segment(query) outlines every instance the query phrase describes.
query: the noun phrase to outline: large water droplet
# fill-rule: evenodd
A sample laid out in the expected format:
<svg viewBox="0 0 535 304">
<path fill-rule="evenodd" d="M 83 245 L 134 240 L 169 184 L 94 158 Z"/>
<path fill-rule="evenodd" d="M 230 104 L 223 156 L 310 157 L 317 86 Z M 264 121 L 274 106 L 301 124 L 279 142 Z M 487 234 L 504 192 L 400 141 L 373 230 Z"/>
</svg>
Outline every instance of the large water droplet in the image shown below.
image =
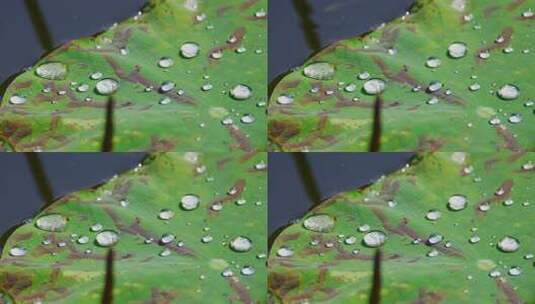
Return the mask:
<svg viewBox="0 0 535 304">
<path fill-rule="evenodd" d="M 454 195 L 450 197 L 448 201 L 448 208 L 451 210 L 455 211 L 459 211 L 465 209 L 467 205 L 467 199 L 465 196 L 461 195 Z"/>
<path fill-rule="evenodd" d="M 231 97 L 237 100 L 245 100 L 251 97 L 252 95 L 252 89 L 248 86 L 243 84 L 239 84 L 237 85 L 231 89 L 230 93 Z"/>
<path fill-rule="evenodd" d="M 498 249 L 499 249 L 503 252 L 509 253 L 517 251 L 519 249 L 520 245 L 519 241 L 515 238 L 510 236 L 506 236 L 499 240 L 497 244 Z"/>
<path fill-rule="evenodd" d="M 522 274 L 522 269 L 518 266 L 513 266 L 509 268 L 508 274 L 511 276 L 518 276 Z"/>
<path fill-rule="evenodd" d="M 50 63 L 45 63 L 39 66 L 36 70 L 36 75 L 42 78 L 50 80 L 64 80 L 67 74 L 67 67 L 65 64 L 58 62 L 48 62 Z"/>
<path fill-rule="evenodd" d="M 97 82 L 96 87 L 97 92 L 102 95 L 111 95 L 117 91 L 119 87 L 119 83 L 115 80 L 110 78 L 107 78 Z"/>
<path fill-rule="evenodd" d="M 183 44 L 180 49 L 181 55 L 182 56 L 185 58 L 190 59 L 195 57 L 199 54 L 200 48 L 198 44 L 193 42 L 187 42 Z"/>
<path fill-rule="evenodd" d="M 386 239 L 386 234 L 381 231 L 374 230 L 376 231 L 371 231 L 365 234 L 363 238 L 363 242 L 366 246 L 374 248 L 382 246 L 385 243 Z"/>
<path fill-rule="evenodd" d="M 335 219 L 332 216 L 324 214 L 320 214 L 316 215 L 313 215 L 307 218 L 303 223 L 303 225 L 305 229 L 317 232 L 327 232 L 331 231 L 334 227 L 335 223 Z"/>
<path fill-rule="evenodd" d="M 371 95 L 376 95 L 380 94 L 384 91 L 386 87 L 386 83 L 383 80 L 379 79 L 371 79 L 367 81 L 364 84 L 363 88 L 365 93 Z"/>
<path fill-rule="evenodd" d="M 10 97 L 9 102 L 14 105 L 19 105 L 23 104 L 27 102 L 27 99 L 25 97 L 18 95 L 14 95 Z"/>
<path fill-rule="evenodd" d="M 12 248 L 11 248 L 9 252 L 9 255 L 15 257 L 21 257 L 26 255 L 27 254 L 27 250 L 26 249 L 21 247 L 16 246 Z"/>
<path fill-rule="evenodd" d="M 56 232 L 63 231 L 67 224 L 67 218 L 59 214 L 47 214 L 49 215 L 44 215 L 38 218 L 36 222 L 36 227 L 42 230 L 52 232 Z"/>
<path fill-rule="evenodd" d="M 467 46 L 465 43 L 461 42 L 453 42 L 448 48 L 448 55 L 452 58 L 457 59 L 466 56 L 467 52 Z"/>
<path fill-rule="evenodd" d="M 304 74 L 306 77 L 318 80 L 329 80 L 333 78 L 335 71 L 335 67 L 333 64 L 325 62 L 316 62 L 310 64 L 306 66 L 304 70 Z"/>
<path fill-rule="evenodd" d="M 517 99 L 520 95 L 520 91 L 518 87 L 512 84 L 506 84 L 499 89 L 498 93 L 497 93 L 499 97 L 505 100 L 513 100 Z"/>
<path fill-rule="evenodd" d="M 277 249 L 277 255 L 280 257 L 289 257 L 293 256 L 294 252 L 289 248 L 285 247 L 281 247 L 278 251 Z"/>
<path fill-rule="evenodd" d="M 200 198 L 198 196 L 191 194 L 190 194 L 182 197 L 181 202 L 181 208 L 185 210 L 190 211 L 195 209 L 198 208 L 200 202 Z"/>
<path fill-rule="evenodd" d="M 99 246 L 106 247 L 111 247 L 115 245 L 119 240 L 119 236 L 118 236 L 117 232 L 116 232 L 112 230 L 104 230 L 96 235 L 96 242 Z"/>
<path fill-rule="evenodd" d="M 237 252 L 246 252 L 252 249 L 252 242 L 249 238 L 241 236 L 239 236 L 230 241 L 230 248 L 233 250 Z"/>
</svg>

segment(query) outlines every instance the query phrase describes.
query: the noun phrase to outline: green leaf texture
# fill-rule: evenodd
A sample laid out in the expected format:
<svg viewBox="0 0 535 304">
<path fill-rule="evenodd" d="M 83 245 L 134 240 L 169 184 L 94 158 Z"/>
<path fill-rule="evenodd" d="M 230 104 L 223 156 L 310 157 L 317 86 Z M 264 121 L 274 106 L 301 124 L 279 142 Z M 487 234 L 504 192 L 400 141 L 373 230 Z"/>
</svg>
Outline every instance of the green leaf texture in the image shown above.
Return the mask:
<svg viewBox="0 0 535 304">
<path fill-rule="evenodd" d="M 419 0 L 409 14 L 366 35 L 337 42 L 315 55 L 303 66 L 295 69 L 281 80 L 275 88 L 269 102 L 269 127 L 270 149 L 276 151 L 367 151 L 372 133 L 375 92 L 365 89 L 365 83 L 373 78 L 384 82 L 382 113 L 382 151 L 404 151 L 425 150 L 489 152 L 494 150 L 535 151 L 534 109 L 535 89 L 533 73 L 535 58 L 533 2 L 517 0 Z M 506 85 L 516 86 L 520 95 L 508 100 L 500 99 L 498 92 Z M 447 51 L 453 43 L 463 43 L 467 48 L 465 56 L 455 59 Z M 441 65 L 430 63 L 434 68 L 427 67 L 428 58 L 440 59 Z M 432 84 L 441 83 L 440 90 L 434 90 Z"/>
<path fill-rule="evenodd" d="M 265 303 L 267 281 L 266 258 L 266 154 L 258 154 L 247 159 L 222 154 L 204 153 L 167 153 L 153 155 L 134 170 L 119 176 L 100 186 L 66 196 L 45 209 L 41 214 L 16 230 L 7 241 L 0 262 L 0 302 L 10 296 L 18 303 L 99 303 L 104 285 L 105 260 L 108 249 L 98 242 L 98 234 L 109 229 L 118 234 L 119 240 L 113 248 L 115 252 L 115 278 L 114 301 L 120 303 Z M 201 200 L 197 209 L 187 211 L 179 205 L 184 195 L 195 195 Z M 58 215 L 67 220 L 66 226 L 45 227 L 41 222 L 48 215 Z M 235 251 L 229 244 L 238 236 L 247 238 L 252 246 L 249 250 Z M 167 234 L 174 236 L 164 243 L 162 237 Z M 101 224 L 101 230 L 93 232 L 95 224 Z M 161 211 L 175 213 L 172 218 Z M 24 249 L 25 255 L 16 254 Z"/>
<path fill-rule="evenodd" d="M 378 230 L 386 235 L 386 240 L 381 248 L 383 254 L 382 269 L 382 303 L 535 303 L 535 270 L 534 257 L 535 249 L 533 223 L 535 219 L 533 196 L 535 153 L 526 154 L 520 157 L 501 154 L 475 154 L 435 152 L 418 156 L 410 166 L 383 178 L 366 188 L 336 195 L 311 211 L 305 218 L 286 229 L 275 240 L 269 256 L 269 287 L 273 303 L 367 303 L 371 287 L 372 265 L 375 250 L 365 241 L 367 233 Z M 335 220 L 334 225 L 322 225 L 323 229 L 310 230 L 311 225 L 305 226 L 306 221 L 319 214 Z M 453 195 L 463 195 L 467 200 L 466 209 L 455 211 L 448 208 L 449 200 Z M 498 244 L 506 236 L 516 239 L 520 247 L 515 252 L 503 252 Z M 434 220 L 427 219 L 429 210 L 439 211 L 442 216 Z M 430 243 L 437 235 L 443 239 L 437 243 Z"/>
<path fill-rule="evenodd" d="M 114 94 L 115 102 L 115 151 L 223 151 L 239 149 L 249 151 L 266 149 L 266 110 L 267 38 L 266 19 L 267 0 L 198 1 L 194 0 L 152 0 L 142 13 L 94 37 L 72 41 L 52 52 L 19 76 L 7 89 L 0 108 L 0 147 L 5 150 L 30 151 L 38 150 L 55 151 L 99 151 L 104 133 L 105 108 L 109 90 L 98 90 L 97 84 L 104 79 L 116 80 L 119 86 Z M 239 85 L 248 86 L 250 94 L 237 99 L 232 97 L 231 90 Z M 161 90 L 166 82 L 174 83 L 166 90 Z M 183 44 L 189 45 L 184 55 L 181 51 Z M 191 45 L 199 47 L 198 54 L 191 49 Z"/>
</svg>

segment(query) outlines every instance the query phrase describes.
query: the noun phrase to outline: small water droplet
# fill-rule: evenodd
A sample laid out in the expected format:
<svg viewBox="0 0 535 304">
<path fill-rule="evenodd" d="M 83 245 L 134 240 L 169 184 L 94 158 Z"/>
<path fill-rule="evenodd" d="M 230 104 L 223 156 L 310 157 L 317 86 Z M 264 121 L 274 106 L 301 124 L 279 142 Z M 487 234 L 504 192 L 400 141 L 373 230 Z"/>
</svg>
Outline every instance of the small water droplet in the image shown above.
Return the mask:
<svg viewBox="0 0 535 304">
<path fill-rule="evenodd" d="M 67 218 L 59 214 L 47 214 L 49 215 L 44 215 L 38 218 L 36 222 L 36 227 L 42 230 L 52 232 L 59 232 L 64 230 L 67 224 Z"/>
<path fill-rule="evenodd" d="M 288 95 L 280 95 L 277 99 L 277 103 L 282 104 L 280 105 L 285 105 L 293 103 L 294 99 L 294 98 Z"/>
<path fill-rule="evenodd" d="M 506 84 L 499 89 L 498 93 L 497 93 L 500 98 L 504 100 L 513 100 L 517 99 L 520 95 L 520 91 L 518 87 L 512 84 Z"/>
<path fill-rule="evenodd" d="M 502 251 L 503 252 L 509 253 L 517 251 L 519 249 L 520 245 L 519 241 L 515 238 L 510 236 L 506 236 L 499 240 L 497 244 L 498 249 Z"/>
<path fill-rule="evenodd" d="M 371 79 L 365 82 L 363 88 L 363 89 L 366 94 L 373 95 L 377 95 L 382 93 L 386 88 L 386 84 L 382 79 L 374 78 L 376 79 Z"/>
<path fill-rule="evenodd" d="M 256 118 L 251 114 L 244 114 L 240 120 L 240 121 L 245 124 L 251 124 L 255 122 L 256 120 Z"/>
<path fill-rule="evenodd" d="M 316 62 L 310 64 L 306 66 L 304 70 L 304 74 L 306 77 L 318 80 L 329 80 L 333 78 L 335 73 L 335 67 L 333 64 L 326 62 Z"/>
<path fill-rule="evenodd" d="M 198 208 L 200 202 L 200 198 L 198 196 L 191 194 L 190 194 L 182 197 L 181 202 L 181 208 L 185 210 L 190 211 L 195 209 Z"/>
<path fill-rule="evenodd" d="M 348 245 L 352 245 L 356 243 L 357 242 L 357 238 L 353 236 L 351 236 L 347 238 L 344 241 L 344 243 Z"/>
<path fill-rule="evenodd" d="M 359 226 L 358 229 L 359 232 L 368 232 L 370 230 L 370 226 L 366 224 Z"/>
<path fill-rule="evenodd" d="M 105 230 L 101 232 L 99 232 L 96 236 L 96 242 L 99 246 L 106 247 L 111 247 L 115 245 L 119 240 L 119 236 L 118 235 L 115 231 L 109 230 Z"/>
<path fill-rule="evenodd" d="M 480 242 L 480 240 L 481 240 L 479 236 L 473 236 L 471 237 L 470 237 L 469 241 L 471 244 L 475 244 Z"/>
<path fill-rule="evenodd" d="M 232 277 L 234 275 L 233 271 L 229 269 L 226 269 L 220 274 L 224 277 Z"/>
<path fill-rule="evenodd" d="M 64 64 L 60 62 L 49 62 L 47 63 L 41 64 L 36 70 L 36 75 L 42 78 L 50 80 L 64 80 L 67 74 L 67 66 Z"/>
<path fill-rule="evenodd" d="M 324 214 L 319 214 L 317 215 L 313 215 L 307 218 L 303 223 L 304 228 L 315 232 L 327 232 L 331 231 L 334 227 L 335 223 L 335 219 L 332 216 Z"/>
<path fill-rule="evenodd" d="M 252 90 L 249 86 L 242 84 L 238 84 L 231 89 L 230 92 L 231 97 L 237 100 L 244 100 L 249 99 L 252 95 Z"/>
<path fill-rule="evenodd" d="M 166 248 L 160 252 L 159 255 L 159 256 L 164 257 L 170 256 L 172 252 L 167 248 Z"/>
<path fill-rule="evenodd" d="M 431 93 L 437 92 L 441 90 L 443 86 L 442 82 L 434 81 L 428 85 L 427 91 Z"/>
<path fill-rule="evenodd" d="M 241 270 L 241 274 L 245 276 L 249 276 L 254 275 L 256 271 L 254 267 L 250 266 L 244 266 Z"/>
<path fill-rule="evenodd" d="M 196 57 L 199 54 L 200 48 L 198 44 L 193 42 L 187 42 L 183 44 L 182 45 L 180 49 L 180 53 L 182 57 L 189 59 Z"/>
<path fill-rule="evenodd" d="M 496 270 L 493 270 L 489 272 L 489 276 L 492 278 L 496 278 L 501 276 L 501 272 L 499 270 L 495 269 Z"/>
<path fill-rule="evenodd" d="M 27 99 L 25 97 L 18 95 L 12 95 L 9 100 L 10 104 L 15 105 L 19 105 L 23 104 L 27 102 Z"/>
<path fill-rule="evenodd" d="M 452 58 L 456 59 L 461 58 L 466 56 L 467 52 L 467 46 L 465 43 L 461 42 L 453 42 L 448 48 L 448 55 Z"/>
<path fill-rule="evenodd" d="M 438 244 L 443 241 L 443 236 L 439 234 L 432 234 L 428 237 L 427 242 L 427 244 L 430 245 L 434 245 Z"/>
<path fill-rule="evenodd" d="M 172 219 L 175 215 L 175 212 L 169 209 L 162 209 L 159 214 L 158 217 L 159 219 L 164 220 L 168 220 Z"/>
<path fill-rule="evenodd" d="M 162 57 L 158 62 L 158 66 L 161 68 L 169 68 L 173 66 L 174 64 L 174 60 L 168 57 Z"/>
<path fill-rule="evenodd" d="M 518 276 L 522 274 L 522 269 L 518 266 L 513 266 L 509 268 L 508 273 L 511 276 Z"/>
<path fill-rule="evenodd" d="M 429 257 L 435 257 L 439 255 L 439 251 L 438 251 L 435 249 L 431 249 L 426 255 Z"/>
<path fill-rule="evenodd" d="M 243 236 L 239 236 L 231 240 L 231 241 L 229 245 L 231 249 L 237 252 L 246 252 L 251 250 L 252 248 L 252 241 L 248 238 Z"/>
<path fill-rule="evenodd" d="M 209 243 L 213 241 L 213 237 L 209 235 L 205 235 L 207 236 L 203 236 L 201 239 L 201 242 L 204 243 Z"/>
<path fill-rule="evenodd" d="M 82 236 L 78 238 L 77 241 L 78 244 L 87 244 L 89 241 L 90 240 L 88 236 Z"/>
<path fill-rule="evenodd" d="M 104 227 L 100 224 L 99 223 L 92 225 L 90 228 L 91 231 L 94 232 L 98 232 L 102 230 L 103 228 Z"/>
<path fill-rule="evenodd" d="M 431 221 L 436 221 L 436 220 L 440 219 L 441 215 L 442 215 L 440 211 L 436 210 L 429 210 L 426 215 L 426 219 L 430 220 Z"/>
<path fill-rule="evenodd" d="M 175 235 L 174 235 L 170 233 L 167 233 L 163 234 L 160 240 L 160 243 L 165 245 L 174 242 L 176 238 Z"/>
<path fill-rule="evenodd" d="M 441 66 L 442 62 L 439 58 L 435 57 L 429 57 L 426 62 L 426 66 L 429 68 L 437 68 Z"/>
<path fill-rule="evenodd" d="M 371 231 L 365 234 L 363 238 L 363 242 L 366 246 L 374 248 L 382 246 L 385 243 L 386 239 L 386 234 L 381 231 L 376 231 L 378 230 L 374 231 Z"/>
<path fill-rule="evenodd" d="M 286 247 L 281 247 L 281 248 L 277 250 L 277 256 L 282 257 L 289 257 L 293 256 L 294 253 L 293 250 L 290 249 Z"/>
<path fill-rule="evenodd" d="M 465 209 L 467 205 L 467 199 L 465 196 L 461 195 L 454 195 L 450 197 L 448 201 L 448 208 L 451 210 L 455 211 L 459 211 Z"/>
<path fill-rule="evenodd" d="M 119 87 L 119 83 L 115 80 L 110 78 L 106 78 L 97 82 L 96 87 L 97 92 L 102 95 L 111 95 L 117 91 Z"/>
<path fill-rule="evenodd" d="M 359 80 L 365 80 L 369 79 L 370 75 L 370 73 L 366 71 L 359 73 L 357 77 L 358 77 Z"/>
<path fill-rule="evenodd" d="M 96 73 L 92 73 L 90 76 L 90 79 L 93 80 L 98 80 L 102 78 L 103 77 L 103 73 L 99 72 L 94 72 Z"/>
<path fill-rule="evenodd" d="M 176 86 L 176 84 L 174 82 L 170 81 L 166 81 L 162 83 L 160 87 L 160 92 L 163 93 L 167 93 L 173 90 Z"/>
<path fill-rule="evenodd" d="M 516 124 L 521 123 L 523 119 L 521 114 L 517 113 L 512 113 L 508 119 L 508 121 L 512 124 Z"/>
</svg>

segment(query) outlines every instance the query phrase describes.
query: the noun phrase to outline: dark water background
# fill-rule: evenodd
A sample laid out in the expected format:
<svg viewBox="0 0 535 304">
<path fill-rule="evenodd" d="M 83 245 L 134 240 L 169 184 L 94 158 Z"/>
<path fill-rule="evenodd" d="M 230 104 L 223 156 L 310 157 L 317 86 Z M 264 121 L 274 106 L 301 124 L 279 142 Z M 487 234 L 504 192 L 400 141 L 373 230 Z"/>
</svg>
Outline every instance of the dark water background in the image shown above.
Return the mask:
<svg viewBox="0 0 535 304">
<path fill-rule="evenodd" d="M 316 33 L 319 47 L 323 48 L 335 41 L 346 38 L 357 36 L 367 32 L 381 24 L 403 15 L 413 4 L 414 0 L 293 0 L 269 0 L 269 50 L 268 54 L 269 66 L 269 81 L 273 80 L 278 76 L 297 66 L 302 65 L 307 58 L 317 51 L 317 47 L 307 43 L 307 33 Z M 306 31 L 300 26 L 307 23 Z M 308 4 L 308 8 L 302 4 Z"/>
<path fill-rule="evenodd" d="M 52 38 L 55 47 L 59 46 L 70 40 L 91 35 L 106 29 L 116 22 L 121 21 L 135 15 L 143 6 L 146 0 L 37 0 Z M 32 25 L 30 14 L 25 5 L 25 0 L 0 0 L 0 84 L 4 83 L 10 76 L 35 63 L 46 52 L 41 46 L 37 35 Z M 4 94 L 1 89 L 0 94 Z"/>
<path fill-rule="evenodd" d="M 410 161 L 413 155 L 412 153 L 305 153 L 304 156 L 309 165 L 311 174 L 318 191 L 317 195 L 323 200 L 341 192 L 359 188 L 368 184 L 385 174 L 397 171 Z M 319 200 L 312 198 L 306 187 L 306 179 L 302 178 L 298 164 L 293 153 L 269 153 L 268 200 L 269 233 L 270 235 L 278 229 L 287 225 L 290 221 L 301 218 L 308 210 L 317 204 Z"/>
</svg>

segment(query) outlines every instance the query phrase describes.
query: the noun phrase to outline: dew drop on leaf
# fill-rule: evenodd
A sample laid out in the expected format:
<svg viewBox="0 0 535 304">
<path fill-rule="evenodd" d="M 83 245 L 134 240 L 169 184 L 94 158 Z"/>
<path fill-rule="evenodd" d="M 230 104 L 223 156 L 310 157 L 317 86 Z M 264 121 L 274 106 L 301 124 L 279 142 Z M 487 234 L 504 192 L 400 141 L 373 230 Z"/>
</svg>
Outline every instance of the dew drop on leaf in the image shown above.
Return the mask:
<svg viewBox="0 0 535 304">
<path fill-rule="evenodd" d="M 15 105 L 19 105 L 23 104 L 27 102 L 27 99 L 25 97 L 18 95 L 12 95 L 9 100 L 10 104 Z"/>
<path fill-rule="evenodd" d="M 230 92 L 231 97 L 237 100 L 244 100 L 249 99 L 252 95 L 252 90 L 249 86 L 242 84 L 238 84 L 231 89 Z"/>
<path fill-rule="evenodd" d="M 231 249 L 237 252 L 246 252 L 251 250 L 252 248 L 252 241 L 248 238 L 243 236 L 239 236 L 231 240 L 231 241 L 229 245 Z"/>
<path fill-rule="evenodd" d="M 185 195 L 181 200 L 181 208 L 185 210 L 190 211 L 195 209 L 198 208 L 200 201 L 199 197 L 195 195 L 191 194 L 187 195 Z"/>
<path fill-rule="evenodd" d="M 384 91 L 386 87 L 386 83 L 381 79 L 374 78 L 376 79 L 371 79 L 365 82 L 363 88 L 364 92 L 369 95 L 376 95 L 380 94 Z"/>
<path fill-rule="evenodd" d="M 465 209 L 467 205 L 467 199 L 465 196 L 461 195 L 454 195 L 450 197 L 448 201 L 448 208 L 451 210 L 455 211 L 459 211 Z"/>
<path fill-rule="evenodd" d="M 381 231 L 375 230 L 376 231 L 371 231 L 365 234 L 363 238 L 363 242 L 366 246 L 374 248 L 382 246 L 385 243 L 386 239 L 386 235 L 385 233 Z"/>
<path fill-rule="evenodd" d="M 36 222 L 36 227 L 40 229 L 40 230 L 52 232 L 58 232 L 64 230 L 67 224 L 67 218 L 59 214 L 47 214 L 49 215 L 44 215 L 38 218 Z"/>
<path fill-rule="evenodd" d="M 64 80 L 67 74 L 67 66 L 64 64 L 60 62 L 49 62 L 47 63 L 41 64 L 36 70 L 36 75 L 42 78 L 50 80 Z"/>
<path fill-rule="evenodd" d="M 456 59 L 461 58 L 466 56 L 467 52 L 467 46 L 465 43 L 461 42 L 453 42 L 448 48 L 448 55 L 452 58 Z"/>
<path fill-rule="evenodd" d="M 199 54 L 200 48 L 198 44 L 193 42 L 186 42 L 181 46 L 180 51 L 181 56 L 185 58 L 190 59 L 195 57 Z"/>
<path fill-rule="evenodd" d="M 118 236 L 117 232 L 116 232 L 112 230 L 105 230 L 101 232 L 99 232 L 96 236 L 96 242 L 99 246 L 104 247 L 111 247 L 115 245 L 119 240 L 119 236 Z"/>
<path fill-rule="evenodd" d="M 502 252 L 511 253 L 516 251 L 519 249 L 520 245 L 519 241 L 515 238 L 510 236 L 506 236 L 499 240 L 497 244 L 498 249 L 502 251 Z"/>
<path fill-rule="evenodd" d="M 517 99 L 520 95 L 520 91 L 518 87 L 512 84 L 506 84 L 499 89 L 498 94 L 499 97 L 504 100 L 513 100 Z"/>
<path fill-rule="evenodd" d="M 335 220 L 332 216 L 324 214 L 319 214 L 317 215 L 313 215 L 304 220 L 303 225 L 305 229 L 316 232 L 328 232 L 332 230 L 334 228 L 335 224 Z"/>
<path fill-rule="evenodd" d="M 107 95 L 111 95 L 117 91 L 119 87 L 119 83 L 115 80 L 110 78 L 105 78 L 107 79 L 100 80 L 96 85 L 96 89 L 99 94 L 109 96 Z"/>
<path fill-rule="evenodd" d="M 26 255 L 27 251 L 26 249 L 21 247 L 15 246 L 9 250 L 9 255 L 15 257 L 21 257 Z"/>
<path fill-rule="evenodd" d="M 317 62 L 309 64 L 305 67 L 304 71 L 304 75 L 309 78 L 319 80 L 329 80 L 333 78 L 335 73 L 335 67 L 333 64 L 326 62 Z"/>
</svg>

